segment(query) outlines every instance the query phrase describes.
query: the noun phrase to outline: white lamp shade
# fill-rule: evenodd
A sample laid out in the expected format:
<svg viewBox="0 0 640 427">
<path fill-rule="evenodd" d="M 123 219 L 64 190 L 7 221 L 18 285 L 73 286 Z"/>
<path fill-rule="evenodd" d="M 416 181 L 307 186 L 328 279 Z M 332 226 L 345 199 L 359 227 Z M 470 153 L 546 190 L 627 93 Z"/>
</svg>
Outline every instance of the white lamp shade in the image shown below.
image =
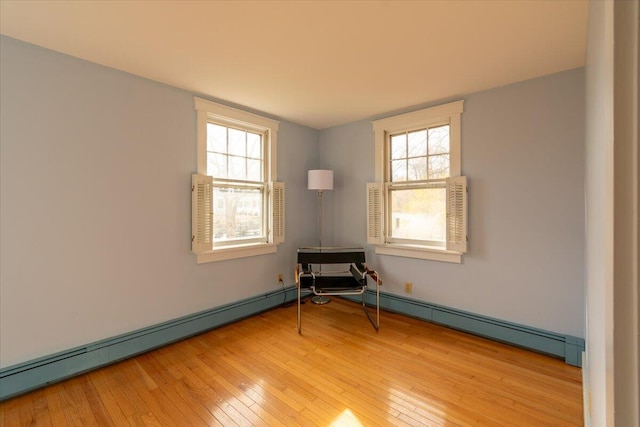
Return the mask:
<svg viewBox="0 0 640 427">
<path fill-rule="evenodd" d="M 308 190 L 317 190 L 321 191 L 328 190 L 333 190 L 333 170 L 308 170 Z"/>
</svg>

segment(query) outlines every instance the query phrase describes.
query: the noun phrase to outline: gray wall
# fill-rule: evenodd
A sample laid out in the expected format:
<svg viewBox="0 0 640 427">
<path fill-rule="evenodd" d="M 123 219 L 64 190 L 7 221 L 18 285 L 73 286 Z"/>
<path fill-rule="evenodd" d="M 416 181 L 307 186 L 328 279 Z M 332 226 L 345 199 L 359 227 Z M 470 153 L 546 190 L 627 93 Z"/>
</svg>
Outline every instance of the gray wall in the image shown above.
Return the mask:
<svg viewBox="0 0 640 427">
<path fill-rule="evenodd" d="M 0 368 L 280 288 L 275 275 L 284 273 L 286 285 L 293 285 L 292 270 L 296 248 L 317 241 L 315 193 L 306 189 L 306 170 L 318 167 L 335 169 L 335 190 L 324 194 L 324 244 L 365 244 L 364 184 L 373 180 L 373 131 L 369 120 L 320 131 L 281 121 L 278 144 L 279 179 L 286 182 L 286 241 L 277 254 L 199 265 L 190 251 L 190 174 L 196 170 L 195 114 L 190 93 L 3 37 L 0 41 L 0 235 Z M 470 251 L 461 265 L 379 256 L 366 246 L 371 263 L 383 272 L 383 291 L 404 295 L 402 283 L 414 282 L 414 298 L 570 335 L 583 336 L 583 102 L 583 70 L 579 69 L 464 97 L 466 101 L 462 122 L 463 170 L 470 180 Z"/>
<path fill-rule="evenodd" d="M 0 236 L 0 367 L 4 367 L 280 288 L 276 275 L 283 272 L 287 285 L 292 285 L 295 248 L 313 239 L 314 233 L 302 220 L 315 215 L 315 197 L 306 188 L 306 170 L 317 166 L 317 131 L 284 121 L 280 125 L 278 148 L 279 179 L 286 182 L 286 241 L 277 254 L 199 265 L 190 250 L 190 179 L 196 168 L 195 111 L 190 93 L 4 37 L 0 38 L 0 158 Z"/>
<path fill-rule="evenodd" d="M 580 337 L 584 337 L 584 297 L 583 293 L 584 243 L 584 70 L 582 68 L 462 97 L 465 101 L 462 123 L 462 170 L 469 178 L 470 249 L 462 265 L 385 256 L 374 257 L 373 247 L 368 247 L 368 256 L 382 273 L 385 291 L 530 326 Z M 366 241 L 365 218 L 365 183 L 374 180 L 373 157 L 374 140 L 371 122 L 367 120 L 325 130 L 320 133 L 320 157 L 323 167 L 335 169 L 335 190 L 326 194 L 326 244 L 361 244 Z M 404 281 L 413 281 L 413 294 L 404 293 Z"/>
</svg>

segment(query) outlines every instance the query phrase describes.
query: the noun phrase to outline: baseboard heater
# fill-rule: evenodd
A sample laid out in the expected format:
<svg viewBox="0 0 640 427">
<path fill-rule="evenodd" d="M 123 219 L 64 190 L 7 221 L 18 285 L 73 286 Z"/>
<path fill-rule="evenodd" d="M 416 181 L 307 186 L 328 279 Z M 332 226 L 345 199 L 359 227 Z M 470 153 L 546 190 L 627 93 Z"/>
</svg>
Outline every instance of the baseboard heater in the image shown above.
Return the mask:
<svg viewBox="0 0 640 427">
<path fill-rule="evenodd" d="M 289 287 L 236 302 L 86 345 L 5 368 L 0 369 L 0 401 L 119 361 L 174 342 L 277 307 L 296 299 L 296 287 Z M 450 327 L 474 334 L 564 359 L 567 364 L 581 366 L 581 354 L 585 347 L 583 339 L 541 330 L 403 297 L 380 292 L 380 305 L 382 309 Z M 367 290 L 366 300 L 374 303 L 375 293 Z"/>
<path fill-rule="evenodd" d="M 552 332 L 451 308 L 391 294 L 381 292 L 380 305 L 383 309 L 449 327 L 476 335 L 563 359 L 567 364 L 579 367 L 583 364 L 581 355 L 585 348 L 585 343 L 583 338 Z M 374 301 L 375 296 L 371 291 L 367 296 L 367 301 Z"/>
</svg>

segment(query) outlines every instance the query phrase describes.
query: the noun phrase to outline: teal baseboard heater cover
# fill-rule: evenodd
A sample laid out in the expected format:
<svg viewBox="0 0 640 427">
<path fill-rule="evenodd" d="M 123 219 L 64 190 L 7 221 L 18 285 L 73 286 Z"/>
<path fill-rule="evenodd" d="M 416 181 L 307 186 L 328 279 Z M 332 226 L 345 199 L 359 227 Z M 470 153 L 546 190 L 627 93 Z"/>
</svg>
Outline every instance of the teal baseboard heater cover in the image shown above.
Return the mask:
<svg viewBox="0 0 640 427">
<path fill-rule="evenodd" d="M 297 295 L 295 286 L 260 295 L 121 335 L 5 368 L 0 369 L 0 401 L 5 400 L 24 393 L 119 361 L 197 334 L 264 312 L 295 300 Z M 582 360 L 581 355 L 585 348 L 584 339 L 541 330 L 479 315 L 390 294 L 380 293 L 380 304 L 382 309 L 450 327 L 477 335 L 564 359 L 567 364 L 580 367 Z M 374 302 L 375 293 L 369 290 L 366 295 L 367 301 Z M 381 315 L 381 328 L 384 328 L 384 317 Z"/>
<path fill-rule="evenodd" d="M 0 401 L 19 395 L 24 393 L 119 361 L 171 343 L 260 313 L 282 305 L 286 301 L 293 300 L 296 294 L 296 288 L 284 289 L 260 295 L 134 331 L 86 345 L 5 368 L 0 369 Z"/>
<path fill-rule="evenodd" d="M 381 293 L 381 299 L 380 304 L 383 309 L 439 324 L 476 335 L 563 359 L 567 364 L 580 367 L 582 363 L 581 355 L 585 348 L 585 342 L 583 338 L 548 331 L 472 313 L 391 294 Z M 369 290 L 366 297 L 368 302 L 374 300 L 375 294 Z M 381 328 L 385 322 L 381 320 Z"/>
</svg>

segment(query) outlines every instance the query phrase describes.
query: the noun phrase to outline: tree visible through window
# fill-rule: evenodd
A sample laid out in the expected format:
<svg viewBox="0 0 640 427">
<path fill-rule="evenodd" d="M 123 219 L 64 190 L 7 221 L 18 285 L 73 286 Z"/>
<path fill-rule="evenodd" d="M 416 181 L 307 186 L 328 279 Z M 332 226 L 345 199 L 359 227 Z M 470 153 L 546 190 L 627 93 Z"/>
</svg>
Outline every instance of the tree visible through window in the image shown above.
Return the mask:
<svg viewBox="0 0 640 427">
<path fill-rule="evenodd" d="M 375 163 L 376 183 L 369 184 L 367 188 L 368 242 L 378 245 L 375 253 L 459 262 L 459 253 L 466 252 L 466 178 L 460 176 L 460 118 L 463 102 L 459 101 L 379 120 L 373 122 L 375 134 Z M 443 254 L 428 255 L 435 251 Z"/>
<path fill-rule="evenodd" d="M 214 188 L 213 199 L 217 202 L 214 210 L 213 235 L 214 245 L 226 243 L 240 239 L 266 239 L 265 203 L 266 183 L 264 177 L 264 147 L 262 134 L 212 123 L 207 123 L 207 175 L 212 176 Z"/>
<path fill-rule="evenodd" d="M 199 98 L 194 98 L 197 115 L 197 174 L 192 175 L 192 251 L 198 255 L 198 263 L 274 253 L 278 244 L 284 242 L 284 182 L 277 182 L 277 141 L 278 121 Z"/>
<path fill-rule="evenodd" d="M 449 137 L 449 124 L 390 135 L 388 140 L 390 154 L 389 158 L 390 194 L 389 204 L 390 214 L 389 241 L 423 241 L 435 246 L 444 246 L 446 238 L 445 228 L 446 218 L 445 201 L 446 203 L 445 183 L 442 179 L 448 177 L 450 168 Z"/>
</svg>

